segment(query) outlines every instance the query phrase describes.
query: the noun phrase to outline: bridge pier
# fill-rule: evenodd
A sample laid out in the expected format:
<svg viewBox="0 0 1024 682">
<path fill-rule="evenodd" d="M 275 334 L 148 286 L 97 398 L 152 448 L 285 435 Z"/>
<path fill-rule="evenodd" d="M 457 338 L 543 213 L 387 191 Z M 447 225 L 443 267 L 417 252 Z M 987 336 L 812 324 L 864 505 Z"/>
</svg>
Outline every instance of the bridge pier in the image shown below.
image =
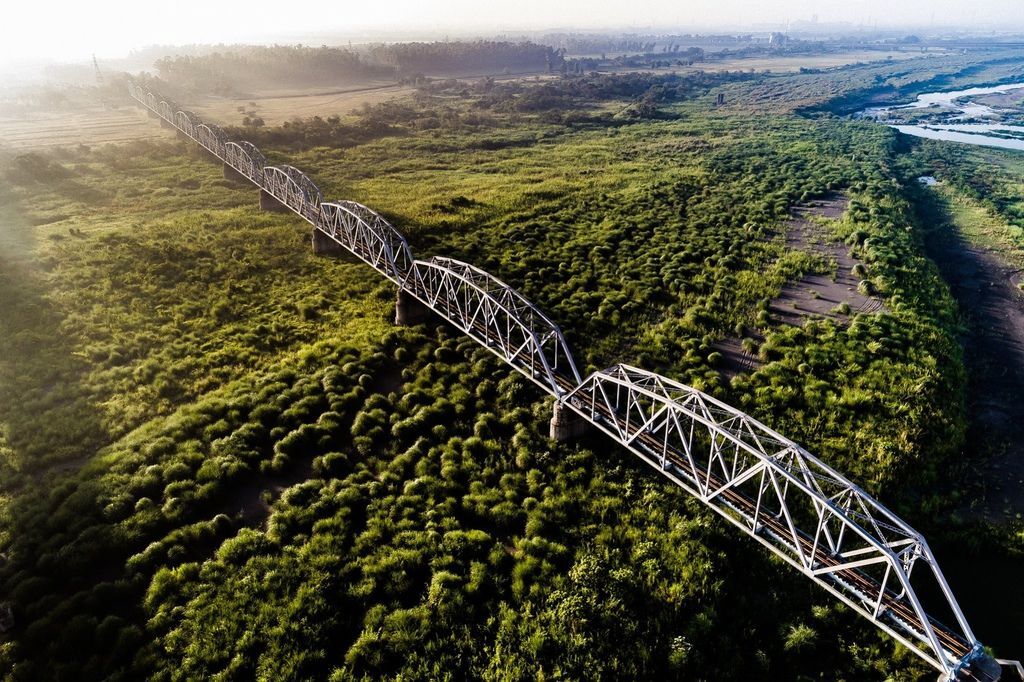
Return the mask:
<svg viewBox="0 0 1024 682">
<path fill-rule="evenodd" d="M 288 207 L 282 203 L 272 195 L 264 190 L 260 188 L 259 197 L 259 206 L 260 210 L 276 212 L 285 212 L 289 211 Z"/>
<path fill-rule="evenodd" d="M 343 247 L 339 243 L 317 228 L 313 228 L 311 242 L 314 255 L 329 255 L 333 256 L 342 254 L 344 251 Z"/>
<path fill-rule="evenodd" d="M 161 127 L 169 129 L 177 130 L 178 129 L 165 119 L 162 117 L 158 117 L 160 122 Z"/>
<path fill-rule="evenodd" d="M 395 324 L 401 326 L 414 326 L 422 323 L 426 321 L 431 311 L 431 309 L 403 289 L 399 289 L 396 302 Z"/>
<path fill-rule="evenodd" d="M 161 118 L 157 113 L 147 107 L 146 110 L 147 113 L 150 118 L 159 119 Z"/>
<path fill-rule="evenodd" d="M 228 180 L 241 183 L 245 183 L 249 182 L 249 178 L 248 178 L 233 167 L 227 163 L 223 163 L 223 177 Z"/>
<path fill-rule="evenodd" d="M 550 424 L 549 438 L 558 442 L 569 442 L 577 439 L 587 434 L 591 427 L 590 423 L 562 402 L 556 402 Z"/>
</svg>

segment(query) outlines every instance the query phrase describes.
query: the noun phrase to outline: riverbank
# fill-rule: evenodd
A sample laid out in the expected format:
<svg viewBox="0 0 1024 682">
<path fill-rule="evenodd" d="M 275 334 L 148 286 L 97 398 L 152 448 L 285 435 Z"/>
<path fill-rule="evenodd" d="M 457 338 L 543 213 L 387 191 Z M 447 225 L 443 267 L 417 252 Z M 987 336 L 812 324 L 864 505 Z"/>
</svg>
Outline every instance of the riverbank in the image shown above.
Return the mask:
<svg viewBox="0 0 1024 682">
<path fill-rule="evenodd" d="M 1024 90 L 1024 82 L 1014 82 L 995 86 L 970 88 L 944 92 L 922 92 L 912 103 L 864 108 L 856 114 L 856 118 L 870 119 L 889 126 L 907 135 L 931 139 L 1024 151 L 1024 110 L 1019 107 L 995 108 L 975 101 L 975 97 L 1006 93 L 1018 93 Z"/>
</svg>

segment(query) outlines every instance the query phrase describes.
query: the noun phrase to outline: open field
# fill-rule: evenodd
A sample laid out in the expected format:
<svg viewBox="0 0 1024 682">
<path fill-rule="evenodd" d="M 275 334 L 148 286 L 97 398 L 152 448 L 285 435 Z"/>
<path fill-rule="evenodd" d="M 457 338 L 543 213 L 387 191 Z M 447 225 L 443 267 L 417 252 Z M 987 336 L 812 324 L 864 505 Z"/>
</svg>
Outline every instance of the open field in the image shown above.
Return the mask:
<svg viewBox="0 0 1024 682">
<path fill-rule="evenodd" d="M 155 140 L 172 138 L 174 133 L 161 128 L 136 108 L 126 104 L 116 109 L 108 109 L 98 106 L 57 113 L 34 112 L 13 117 L 0 114 L 0 150 L 7 149 L 20 152 L 44 149 L 59 146 L 89 145 L 111 143 L 121 143 L 136 140 Z"/>
<path fill-rule="evenodd" d="M 672 67 L 682 69 L 694 69 L 710 71 L 723 71 L 744 70 L 765 71 L 776 73 L 798 71 L 802 68 L 821 69 L 839 67 L 859 63 L 867 63 L 885 61 L 901 61 L 935 56 L 940 53 L 923 53 L 919 51 L 899 50 L 857 50 L 853 51 L 801 56 L 772 56 L 726 59 L 717 59 L 687 67 Z"/>
<path fill-rule="evenodd" d="M 240 107 L 248 111 L 255 111 L 255 116 L 262 117 L 266 125 L 278 125 L 297 118 L 345 116 L 365 107 L 408 96 L 416 91 L 416 87 L 385 81 L 377 81 L 339 89 L 319 87 L 285 90 L 260 90 L 235 98 L 204 97 L 191 104 L 191 108 L 202 117 L 222 125 L 240 125 L 245 114 L 239 111 Z M 487 70 L 471 70 L 433 75 L 432 79 L 461 79 L 473 82 L 487 78 L 497 82 L 549 80 L 555 77 L 542 70 L 509 74 Z"/>
<path fill-rule="evenodd" d="M 63 146 L 90 145 L 145 140 L 171 139 L 175 133 L 162 128 L 136 107 L 126 102 L 111 110 L 100 106 L 82 107 L 57 113 L 41 112 L 21 113 L 16 116 L 0 114 L 0 148 L 21 152 Z M 188 105 L 204 119 L 223 125 L 240 125 L 244 114 L 237 111 L 238 107 L 256 111 L 256 115 L 263 118 L 266 125 L 277 125 L 293 119 L 316 116 L 345 115 L 359 108 L 410 94 L 413 88 L 391 84 L 375 84 L 351 89 L 331 90 L 320 87 L 302 90 L 257 92 L 240 99 L 206 97 Z"/>
<path fill-rule="evenodd" d="M 171 139 L 173 132 L 162 129 L 137 108 L 126 101 L 113 110 L 99 106 L 81 107 L 57 113 L 44 112 L 20 113 L 16 116 L 0 114 L 0 149 L 19 151 L 38 150 L 60 146 L 88 145 L 145 140 Z M 263 119 L 266 126 L 274 126 L 299 118 L 344 116 L 363 108 L 412 94 L 416 88 L 385 81 L 338 89 L 315 87 L 292 89 L 257 90 L 237 98 L 205 96 L 184 103 L 204 119 L 222 125 L 241 125 L 245 113 L 239 111 L 240 107 Z M 479 79 L 489 76 L 497 81 L 546 78 L 543 73 L 511 74 L 479 72 L 440 77 Z"/>
<path fill-rule="evenodd" d="M 38 150 L 61 146 L 91 145 L 146 140 L 172 139 L 174 132 L 163 129 L 136 107 L 126 103 L 113 110 L 97 106 L 56 113 L 35 112 L 16 116 L 0 116 L 0 148 L 18 152 Z M 278 91 L 258 92 L 239 99 L 206 97 L 188 105 L 205 120 L 223 125 L 240 125 L 245 114 L 238 112 L 238 106 L 253 111 L 269 125 L 276 125 L 298 118 L 317 116 L 345 115 L 360 108 L 410 94 L 414 88 L 390 84 L 335 91 L 322 88 L 285 92 Z"/>
<path fill-rule="evenodd" d="M 342 88 L 317 87 L 257 90 L 238 97 L 200 97 L 191 102 L 183 102 L 203 118 L 221 125 L 241 125 L 244 114 L 239 108 L 253 112 L 269 126 L 278 125 L 296 118 L 344 116 L 363 107 L 406 96 L 416 89 L 380 79 Z M 59 146 L 100 144 L 145 139 L 165 139 L 172 134 L 150 124 L 143 115 L 125 102 L 114 111 L 97 106 L 58 113 L 35 113 L 13 117 L 0 114 L 0 147 L 15 150 L 36 150 Z M 828 68 L 861 62 L 910 59 L 925 56 L 918 52 L 903 50 L 860 50 L 821 55 L 742 58 L 710 61 L 692 66 L 653 69 L 631 68 L 610 70 L 615 73 L 710 71 L 768 71 L 776 73 L 795 72 L 802 68 Z M 435 78 L 459 78 L 473 80 L 491 76 L 496 82 L 552 78 L 546 72 L 536 72 L 507 74 L 488 71 L 468 71 L 435 76 Z"/>
<path fill-rule="evenodd" d="M 384 83 L 349 89 L 329 90 L 322 88 L 312 88 L 306 91 L 283 92 L 279 91 L 255 92 L 239 99 L 206 97 L 190 104 L 191 108 L 204 119 L 223 125 L 240 125 L 245 114 L 238 111 L 239 107 L 252 111 L 268 125 L 278 125 L 296 118 L 306 118 L 317 116 L 346 115 L 364 106 L 376 104 L 412 93 L 415 88 L 389 83 Z"/>
</svg>

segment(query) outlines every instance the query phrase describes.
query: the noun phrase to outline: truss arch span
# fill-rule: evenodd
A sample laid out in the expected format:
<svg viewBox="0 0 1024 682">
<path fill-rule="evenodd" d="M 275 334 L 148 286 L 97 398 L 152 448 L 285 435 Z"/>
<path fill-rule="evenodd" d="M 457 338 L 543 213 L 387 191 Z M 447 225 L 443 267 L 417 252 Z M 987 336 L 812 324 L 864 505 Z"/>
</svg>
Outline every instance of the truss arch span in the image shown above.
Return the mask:
<svg viewBox="0 0 1024 682">
<path fill-rule="evenodd" d="M 310 222 L 316 225 L 320 215 L 320 205 L 322 201 L 322 195 L 316 184 L 296 168 L 286 165 L 278 166 L 264 166 L 262 188 L 283 204 Z"/>
<path fill-rule="evenodd" d="M 247 141 L 226 141 L 224 149 L 223 161 L 229 165 L 253 182 L 258 185 L 262 184 L 263 170 L 266 164 L 266 159 L 260 150 L 254 145 Z"/>
<path fill-rule="evenodd" d="M 534 305 L 514 289 L 492 275 L 469 264 L 451 258 L 434 257 L 427 261 L 416 261 L 417 278 L 407 289 L 417 298 L 447 319 L 459 329 L 479 342 L 551 394 L 557 396 L 565 394 L 568 386 L 580 384 L 580 377 L 568 345 L 559 327 Z"/>
<path fill-rule="evenodd" d="M 736 525 L 937 668 L 952 676 L 960 667 L 985 657 L 923 536 L 850 481 L 796 444 L 748 415 L 693 388 L 648 371 L 622 364 L 592 374 L 562 401 L 621 444 Z M 950 622 L 939 622 L 929 612 L 949 613 Z M 930 607 L 928 611 L 917 594 L 932 594 Z"/>
<path fill-rule="evenodd" d="M 177 128 L 193 140 L 197 140 L 197 129 L 202 123 L 200 118 L 192 112 L 185 110 L 178 110 L 175 115 L 174 121 Z"/>
<path fill-rule="evenodd" d="M 143 104 L 146 104 L 146 91 L 142 86 L 130 80 L 128 87 L 130 96 L 137 101 Z"/>
<path fill-rule="evenodd" d="M 416 261 L 405 238 L 379 214 L 353 201 L 323 202 L 319 187 L 302 172 L 290 166 L 270 166 L 254 144 L 229 141 L 220 127 L 209 125 L 142 86 L 131 83 L 128 92 L 144 106 L 199 143 L 314 226 L 317 235 L 326 234 L 400 286 L 400 297 L 418 299 L 558 399 L 556 414 L 571 411 L 594 425 L 944 673 L 947 680 L 975 678 L 995 665 L 976 640 L 922 535 L 855 485 L 793 442 L 746 414 L 688 386 L 635 367 L 621 364 L 581 379 L 561 330 L 537 307 L 511 287 L 481 269 L 455 259 L 440 257 Z"/>
<path fill-rule="evenodd" d="M 173 101 L 167 100 L 161 100 L 158 105 L 157 113 L 168 122 L 176 126 L 175 115 L 178 109 L 177 105 Z"/>
<path fill-rule="evenodd" d="M 203 122 L 196 125 L 196 138 L 200 145 L 222 160 L 225 158 L 228 139 L 226 133 L 218 125 Z"/>
<path fill-rule="evenodd" d="M 373 267 L 383 275 L 401 287 L 405 287 L 416 275 L 415 260 L 405 237 L 384 218 L 368 207 L 353 201 L 335 201 L 321 203 L 321 215 L 316 227 L 349 250 L 359 258 Z"/>
</svg>

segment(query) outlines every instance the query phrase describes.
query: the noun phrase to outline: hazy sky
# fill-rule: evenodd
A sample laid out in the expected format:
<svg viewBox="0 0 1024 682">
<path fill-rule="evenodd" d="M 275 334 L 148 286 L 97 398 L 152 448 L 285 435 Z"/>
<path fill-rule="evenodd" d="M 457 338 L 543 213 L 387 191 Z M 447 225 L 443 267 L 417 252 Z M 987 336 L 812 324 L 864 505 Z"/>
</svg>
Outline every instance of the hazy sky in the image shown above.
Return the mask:
<svg viewBox="0 0 1024 682">
<path fill-rule="evenodd" d="M 757 23 L 809 20 L 816 14 L 820 22 L 839 21 L 880 26 L 895 24 L 988 26 L 1003 29 L 1024 24 L 1024 0 L 427 0 L 245 0 L 84 0 L 55 2 L 51 0 L 9 0 L 0 10 L 0 63 L 45 57 L 63 60 L 90 55 L 119 56 L 134 47 L 156 44 L 210 43 L 278 40 L 294 42 L 332 32 L 381 31 L 389 29 L 460 33 L 561 27 L 642 29 L 690 26 L 728 25 L 753 27 Z"/>
</svg>

